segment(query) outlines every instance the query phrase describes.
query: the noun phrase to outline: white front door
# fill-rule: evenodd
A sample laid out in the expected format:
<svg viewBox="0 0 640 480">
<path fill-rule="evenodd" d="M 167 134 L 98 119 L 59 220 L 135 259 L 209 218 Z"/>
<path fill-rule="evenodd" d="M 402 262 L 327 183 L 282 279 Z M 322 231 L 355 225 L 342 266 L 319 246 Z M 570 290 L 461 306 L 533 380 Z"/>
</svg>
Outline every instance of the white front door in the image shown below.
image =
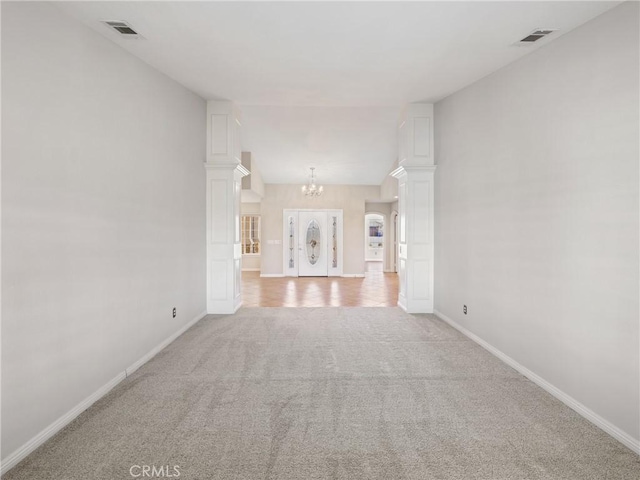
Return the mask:
<svg viewBox="0 0 640 480">
<path fill-rule="evenodd" d="M 324 211 L 299 211 L 299 225 L 298 240 L 299 276 L 328 276 L 327 235 L 327 213 Z"/>
</svg>

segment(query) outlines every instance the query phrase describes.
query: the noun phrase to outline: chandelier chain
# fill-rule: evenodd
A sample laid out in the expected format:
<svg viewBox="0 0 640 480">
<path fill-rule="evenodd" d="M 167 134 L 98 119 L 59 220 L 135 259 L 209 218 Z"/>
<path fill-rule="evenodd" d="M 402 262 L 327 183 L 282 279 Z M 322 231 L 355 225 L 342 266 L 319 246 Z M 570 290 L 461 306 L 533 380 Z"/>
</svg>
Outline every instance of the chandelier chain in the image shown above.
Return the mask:
<svg viewBox="0 0 640 480">
<path fill-rule="evenodd" d="M 317 197 L 323 194 L 323 186 L 317 186 L 315 176 L 314 170 L 315 172 L 315 167 L 310 167 L 311 173 L 309 181 L 307 185 L 302 186 L 302 192 L 305 196 L 312 197 Z"/>
</svg>

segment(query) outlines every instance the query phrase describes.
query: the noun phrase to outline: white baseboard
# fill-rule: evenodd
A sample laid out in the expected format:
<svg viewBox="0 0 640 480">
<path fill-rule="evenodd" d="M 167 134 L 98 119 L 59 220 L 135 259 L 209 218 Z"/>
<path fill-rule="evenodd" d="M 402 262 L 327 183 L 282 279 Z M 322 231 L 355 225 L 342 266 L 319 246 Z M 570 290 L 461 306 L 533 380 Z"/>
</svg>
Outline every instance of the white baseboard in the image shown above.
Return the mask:
<svg viewBox="0 0 640 480">
<path fill-rule="evenodd" d="M 4 459 L 0 471 L 0 475 L 3 475 L 61 430 L 94 403 L 105 395 L 119 383 L 126 378 L 126 372 L 123 371 L 73 408 L 68 412 L 47 427 L 19 448 Z"/>
<path fill-rule="evenodd" d="M 241 301 L 239 301 L 235 304 L 233 314 L 234 314 L 242 307 L 243 303 L 242 299 L 239 300 Z"/>
<path fill-rule="evenodd" d="M 206 311 L 199 314 L 180 329 L 159 344 L 133 364 L 126 369 L 125 373 L 127 377 L 129 376 L 170 344 L 187 330 L 207 315 Z"/>
<path fill-rule="evenodd" d="M 640 440 L 634 438 L 594 412 L 578 401 L 533 372 L 456 322 L 437 310 L 434 310 L 434 314 L 441 319 L 481 346 L 507 364 L 552 395 L 585 418 L 636 453 L 640 454 Z"/>
<path fill-rule="evenodd" d="M 401 293 L 398 294 L 398 299 L 397 306 L 406 312 L 407 312 L 407 304 L 406 297 Z"/>
<path fill-rule="evenodd" d="M 336 275 L 334 276 L 339 276 L 345 278 L 364 278 L 366 274 L 343 274 L 341 275 Z M 260 277 L 265 278 L 282 278 L 286 276 L 283 274 L 261 274 Z M 334 275 L 330 275 L 328 276 L 332 276 Z M 296 278 L 298 277 L 294 277 L 292 278 Z"/>
<path fill-rule="evenodd" d="M 0 470 L 0 476 L 3 475 L 70 423 L 82 413 L 111 390 L 123 380 L 148 361 L 206 315 L 206 312 L 202 312 L 179 330 L 131 365 L 70 410 L 32 438 L 15 451 L 2 460 Z"/>
<path fill-rule="evenodd" d="M 242 271 L 245 272 L 259 272 L 260 270 L 260 268 L 242 268 Z"/>
</svg>

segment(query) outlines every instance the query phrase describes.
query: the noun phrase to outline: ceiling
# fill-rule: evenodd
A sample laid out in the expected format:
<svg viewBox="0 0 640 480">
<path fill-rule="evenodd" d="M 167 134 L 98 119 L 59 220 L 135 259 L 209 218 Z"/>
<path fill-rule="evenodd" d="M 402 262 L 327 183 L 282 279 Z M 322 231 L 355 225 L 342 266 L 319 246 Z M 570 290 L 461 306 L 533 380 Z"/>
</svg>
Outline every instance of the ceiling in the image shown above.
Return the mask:
<svg viewBox="0 0 640 480">
<path fill-rule="evenodd" d="M 607 1 L 527 2 L 160 2 L 57 2 L 59 8 L 204 98 L 234 101 L 242 107 L 246 120 L 244 149 L 253 151 L 267 183 L 303 182 L 310 165 L 316 166 L 322 181 L 337 183 L 380 183 L 395 160 L 395 121 L 398 109 L 406 103 L 437 101 L 537 49 L 620 3 Z M 123 20 L 129 22 L 144 38 L 136 40 L 122 38 L 99 20 Z M 558 31 L 528 47 L 516 43 L 537 28 L 552 28 Z M 301 107 L 322 107 L 316 113 Z M 343 165 L 338 176 L 335 165 Z M 273 121 L 264 115 L 274 114 Z M 349 107 L 362 108 L 359 113 Z"/>
<path fill-rule="evenodd" d="M 539 47 L 614 6 L 619 2 L 314 2 L 133 2 L 62 2 L 61 8 L 206 99 L 224 99 L 250 105 L 347 106 L 396 106 L 411 102 L 439 100 Z M 122 39 L 99 20 L 126 20 L 145 37 L 139 40 Z M 533 30 L 542 27 L 559 28 L 558 32 L 529 47 L 513 45 Z"/>
<path fill-rule="evenodd" d="M 242 148 L 251 152 L 266 183 L 299 183 L 305 181 L 310 172 L 308 167 L 315 167 L 318 180 L 321 184 L 379 185 L 390 171 L 397 153 L 396 127 L 401 108 L 394 107 L 306 107 L 252 106 L 244 105 L 242 109 L 243 123 Z"/>
</svg>

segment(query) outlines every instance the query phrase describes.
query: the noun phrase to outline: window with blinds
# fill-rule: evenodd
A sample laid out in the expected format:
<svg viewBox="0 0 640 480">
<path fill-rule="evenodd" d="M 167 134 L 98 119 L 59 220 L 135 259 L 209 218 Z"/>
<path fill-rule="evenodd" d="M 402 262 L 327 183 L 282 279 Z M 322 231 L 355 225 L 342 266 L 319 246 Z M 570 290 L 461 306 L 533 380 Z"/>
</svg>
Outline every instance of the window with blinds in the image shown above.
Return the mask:
<svg viewBox="0 0 640 480">
<path fill-rule="evenodd" d="M 241 232 L 242 254 L 260 254 L 260 216 L 255 216 L 243 215 L 241 218 Z"/>
</svg>

